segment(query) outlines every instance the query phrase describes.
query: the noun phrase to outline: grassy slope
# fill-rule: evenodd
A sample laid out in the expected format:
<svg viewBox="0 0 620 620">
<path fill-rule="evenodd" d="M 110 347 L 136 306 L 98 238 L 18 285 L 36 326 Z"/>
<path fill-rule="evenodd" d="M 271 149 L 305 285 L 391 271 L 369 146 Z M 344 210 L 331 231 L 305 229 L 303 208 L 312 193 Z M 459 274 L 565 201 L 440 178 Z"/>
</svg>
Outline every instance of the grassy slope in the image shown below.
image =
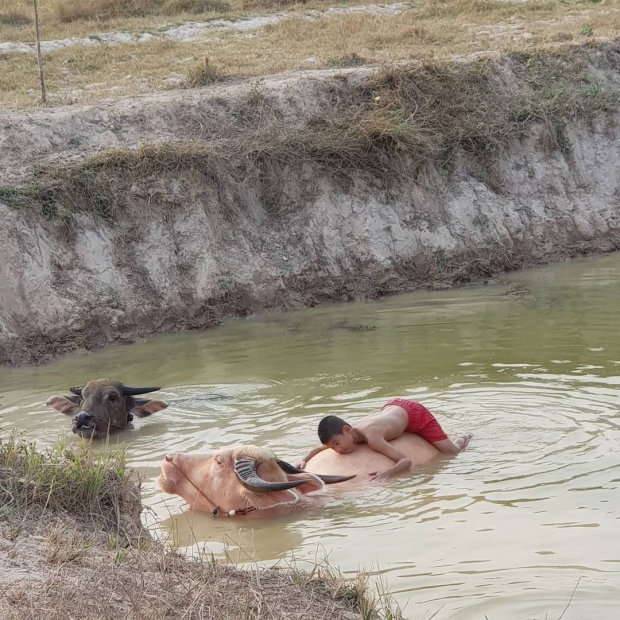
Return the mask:
<svg viewBox="0 0 620 620">
<path fill-rule="evenodd" d="M 497 61 L 478 60 L 465 64 L 435 62 L 383 69 L 363 80 L 331 80 L 322 85 L 328 99 L 291 125 L 276 102 L 254 88 L 239 100 L 226 118 L 218 118 L 216 126 L 204 125 L 205 137 L 197 136 L 193 125 L 178 132 L 179 141 L 156 146 L 144 144 L 137 149 L 102 152 L 76 165 L 36 169 L 32 184 L 20 188 L 0 187 L 0 200 L 15 208 L 34 208 L 47 219 L 59 222 L 64 233 L 70 235 L 73 213 L 91 211 L 110 221 L 121 218 L 126 210 L 135 208 L 134 201 L 125 199 L 134 183 L 153 188 L 159 180 L 187 172 L 202 175 L 207 186 L 234 186 L 232 179 L 244 178 L 246 184 L 257 184 L 266 210 L 277 211 L 282 169 L 311 164 L 322 174 L 341 176 L 363 171 L 386 183 L 410 180 L 430 165 L 448 177 L 455 158 L 462 152 L 479 166 L 479 172 L 492 187 L 501 192 L 501 179 L 496 174 L 502 150 L 536 124 L 545 126 L 546 149 L 571 149 L 564 134 L 567 122 L 594 118 L 598 113 L 618 110 L 620 103 L 620 91 L 609 82 L 600 82 L 604 71 L 612 71 L 617 45 L 607 44 L 563 49 L 552 53 L 514 53 Z"/>
<path fill-rule="evenodd" d="M 450 59 L 479 52 L 503 52 L 537 50 L 568 42 L 585 42 L 597 37 L 613 37 L 620 29 L 620 7 L 610 0 L 593 3 L 579 0 L 543 0 L 535 2 L 516 2 L 492 0 L 421 0 L 400 16 L 364 14 L 353 14 L 308 21 L 299 17 L 248 33 L 220 32 L 209 35 L 199 42 L 188 43 L 165 41 L 101 48 L 71 48 L 44 54 L 50 99 L 54 103 L 88 102 L 107 97 L 176 87 L 208 55 L 220 76 L 259 76 L 293 69 L 345 66 L 349 63 L 385 64 L 400 60 L 419 61 Z M 37 60 L 30 54 L 7 54 L 0 62 L 0 105 L 16 108 L 37 104 Z M 160 25 L 166 17 L 132 18 L 62 24 L 49 12 L 43 22 L 43 36 L 47 39 L 117 28 L 132 30 Z M 23 29 L 4 26 L 4 38 L 28 39 Z M 183 12 L 174 17 L 175 22 L 189 16 Z M 291 9 L 294 15 L 303 8 L 298 5 Z M 254 8 L 252 14 L 261 14 L 261 9 Z"/>
</svg>

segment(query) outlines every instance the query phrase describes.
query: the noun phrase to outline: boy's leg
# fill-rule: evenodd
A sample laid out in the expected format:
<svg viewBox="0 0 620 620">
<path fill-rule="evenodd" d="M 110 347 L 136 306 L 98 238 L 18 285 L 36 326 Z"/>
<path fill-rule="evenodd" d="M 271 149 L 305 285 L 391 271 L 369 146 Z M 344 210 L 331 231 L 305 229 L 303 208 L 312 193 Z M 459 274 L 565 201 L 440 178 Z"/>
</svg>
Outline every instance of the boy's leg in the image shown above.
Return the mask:
<svg viewBox="0 0 620 620">
<path fill-rule="evenodd" d="M 444 454 L 458 454 L 466 448 L 473 436 L 472 434 L 466 434 L 457 438 L 453 441 L 449 438 L 439 441 L 431 442 L 438 450 Z"/>
<path fill-rule="evenodd" d="M 409 424 L 406 429 L 406 432 L 418 434 L 431 443 L 443 454 L 457 454 L 466 448 L 473 436 L 472 434 L 466 434 L 452 441 L 448 436 L 432 413 L 425 407 L 419 403 L 405 399 L 392 399 L 386 406 L 391 405 L 395 405 L 400 407 L 406 411 L 409 417 Z"/>
</svg>

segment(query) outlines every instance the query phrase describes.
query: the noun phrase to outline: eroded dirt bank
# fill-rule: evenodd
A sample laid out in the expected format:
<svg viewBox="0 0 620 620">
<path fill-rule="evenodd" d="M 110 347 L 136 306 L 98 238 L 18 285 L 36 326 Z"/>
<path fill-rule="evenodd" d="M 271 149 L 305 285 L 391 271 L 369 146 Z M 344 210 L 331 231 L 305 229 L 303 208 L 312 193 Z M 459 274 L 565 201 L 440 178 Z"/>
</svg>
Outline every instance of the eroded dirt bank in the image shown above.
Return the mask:
<svg viewBox="0 0 620 620">
<path fill-rule="evenodd" d="M 212 326 L 226 316 L 384 295 L 427 285 L 446 286 L 492 276 L 496 271 L 549 262 L 582 253 L 610 251 L 620 248 L 620 42 L 609 42 L 582 48 L 559 48 L 552 52 L 474 59 L 449 65 L 311 72 L 244 83 L 225 83 L 99 105 L 0 115 L 0 360 L 6 364 L 37 362 L 76 348 L 94 348 L 164 332 Z"/>
</svg>

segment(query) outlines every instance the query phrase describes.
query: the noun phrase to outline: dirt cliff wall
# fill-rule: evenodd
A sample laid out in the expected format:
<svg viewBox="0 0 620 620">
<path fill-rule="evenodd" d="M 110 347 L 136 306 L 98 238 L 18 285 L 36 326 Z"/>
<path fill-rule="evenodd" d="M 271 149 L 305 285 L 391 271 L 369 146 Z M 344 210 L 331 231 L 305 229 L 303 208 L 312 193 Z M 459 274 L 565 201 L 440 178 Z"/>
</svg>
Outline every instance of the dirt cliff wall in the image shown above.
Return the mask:
<svg viewBox="0 0 620 620">
<path fill-rule="evenodd" d="M 445 286 L 491 276 L 499 270 L 543 263 L 582 253 L 610 251 L 620 248 L 620 118 L 617 105 L 620 88 L 620 45 L 614 43 L 540 55 L 475 60 L 445 68 L 432 67 L 394 68 L 377 73 L 368 69 L 281 76 L 256 83 L 232 83 L 86 107 L 0 115 L 0 362 L 7 364 L 37 362 L 76 348 L 94 348 L 165 332 L 212 326 L 227 316 L 394 293 L 426 285 Z"/>
</svg>

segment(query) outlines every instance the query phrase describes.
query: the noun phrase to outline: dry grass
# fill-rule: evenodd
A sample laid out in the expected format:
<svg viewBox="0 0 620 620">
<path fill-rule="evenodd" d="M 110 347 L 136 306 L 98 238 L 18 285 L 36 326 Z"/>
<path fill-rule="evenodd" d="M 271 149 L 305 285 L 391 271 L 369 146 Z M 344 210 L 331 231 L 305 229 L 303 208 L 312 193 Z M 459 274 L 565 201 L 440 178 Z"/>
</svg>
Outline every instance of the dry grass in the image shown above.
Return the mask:
<svg viewBox="0 0 620 620">
<path fill-rule="evenodd" d="M 71 22 L 79 20 L 107 20 L 117 18 L 143 17 L 161 15 L 176 15 L 186 13 L 202 15 L 213 13 L 226 13 L 232 10 L 231 5 L 223 0 L 64 0 L 55 5 L 56 18 L 60 22 Z"/>
<path fill-rule="evenodd" d="M 366 59 L 362 57 L 355 53 L 347 53 L 342 56 L 329 59 L 326 60 L 326 66 L 330 68 L 346 68 L 362 66 L 366 64 Z"/>
<path fill-rule="evenodd" d="M 242 9 L 255 11 L 258 9 L 281 9 L 285 7 L 300 6 L 304 6 L 310 4 L 309 0 L 242 0 Z M 327 2 L 325 4 L 331 4 L 333 3 Z M 342 0 L 344 3 L 346 0 Z M 315 2 L 311 4 L 317 4 Z"/>
<path fill-rule="evenodd" d="M 32 20 L 29 16 L 24 13 L 15 12 L 11 11 L 12 12 L 4 12 L 0 13 L 0 26 L 7 26 L 13 28 L 21 28 L 28 25 L 32 24 Z"/>
<path fill-rule="evenodd" d="M 185 21 L 208 20 L 220 17 L 231 18 L 245 18 L 249 9 L 254 12 L 280 10 L 284 7 L 292 11 L 303 9 L 324 7 L 331 4 L 330 0 L 272 0 L 257 0 L 253 8 L 248 5 L 252 0 L 39 0 L 39 10 L 43 39 L 54 39 L 92 35 L 99 32 L 122 31 L 155 31 L 167 25 Z M 0 0 L 0 41 L 27 41 L 34 39 L 32 0 Z M 371 3 L 371 0 L 360 0 L 358 4 Z M 335 0 L 336 4 L 341 5 L 340 0 Z"/>
<path fill-rule="evenodd" d="M 202 558 L 189 561 L 160 549 L 139 552 L 130 550 L 121 556 L 92 549 L 59 565 L 40 582 L 32 580 L 28 586 L 19 584 L 4 589 L 0 596 L 0 609 L 7 620 L 63 620 L 67 618 L 79 618 L 83 620 L 165 620 L 305 620 L 311 618 L 322 618 L 326 620 L 399 620 L 402 616 L 389 597 L 375 595 L 365 575 L 352 582 L 346 582 L 332 570 L 317 569 L 311 573 L 305 573 L 292 567 L 261 569 L 255 566 L 250 570 L 240 570 Z"/>
<path fill-rule="evenodd" d="M 125 212 L 139 208 L 130 188 L 142 183 L 144 196 L 159 191 L 160 199 L 148 201 L 167 209 L 165 179 L 173 177 L 183 183 L 184 175 L 201 176 L 201 183 L 216 188 L 255 187 L 266 209 L 276 211 L 281 207 L 282 174 L 310 165 L 315 172 L 341 179 L 352 173 L 367 173 L 384 185 L 414 178 L 429 167 L 449 176 L 456 156 L 467 158 L 473 173 L 501 192 L 501 172 L 496 168 L 501 150 L 520 137 L 535 123 L 544 127 L 546 149 L 570 149 L 563 128 L 567 122 L 595 117 L 596 113 L 619 109 L 619 91 L 602 87 L 588 70 L 588 64 L 599 48 L 594 45 L 589 48 L 572 48 L 556 53 L 513 54 L 495 63 L 481 60 L 465 64 L 431 62 L 418 66 L 383 69 L 360 83 L 336 79 L 324 87 L 331 97 L 314 115 L 290 123 L 276 102 L 264 98 L 259 91 L 251 91 L 225 121 L 219 118 L 213 126 L 203 125 L 204 138 L 195 139 L 195 123 L 187 131 L 187 138 L 157 146 L 143 145 L 136 150 L 120 150 L 102 153 L 75 166 L 49 167 L 38 171 L 34 185 L 24 188 L 0 188 L 0 197 L 13 208 L 35 207 L 47 218 L 69 227 L 73 213 L 85 210 L 112 221 L 122 217 Z M 240 197 L 222 193 L 221 198 L 234 214 L 244 202 Z M 511 87 L 504 86 L 508 75 Z"/>
<path fill-rule="evenodd" d="M 585 42 L 597 37 L 614 37 L 620 29 L 620 9 L 608 0 L 593 4 L 553 0 L 523 3 L 465 0 L 437 2 L 428 0 L 399 16 L 383 16 L 356 14 L 313 21 L 298 18 L 260 29 L 251 39 L 244 34 L 225 32 L 207 37 L 204 42 L 180 43 L 157 41 L 142 44 L 100 48 L 71 48 L 44 54 L 50 100 L 54 103 L 97 101 L 103 97 L 154 91 L 179 86 L 190 67 L 208 55 L 224 76 L 257 76 L 295 69 L 337 66 L 339 59 L 363 58 L 367 64 L 389 64 L 395 61 L 412 61 L 441 60 L 483 52 L 501 53 L 542 49 L 565 42 Z M 35 57 L 27 54 L 12 54 L 0 59 L 0 104 L 13 108 L 36 104 L 38 77 Z"/>
<path fill-rule="evenodd" d="M 76 528 L 60 520 L 49 525 L 47 532 L 47 546 L 45 558 L 49 564 L 62 565 L 69 563 L 78 562 L 85 557 L 89 549 L 93 548 L 97 543 L 97 538 L 91 535 L 85 536 Z"/>
<path fill-rule="evenodd" d="M 147 536 L 132 545 L 133 540 L 119 536 L 108 519 L 100 519 L 112 503 L 116 504 L 117 522 L 130 521 L 135 531 L 141 529 L 139 514 L 120 500 L 122 493 L 139 494 L 137 487 L 128 481 L 123 459 L 119 455 L 97 458 L 86 452 L 78 456 L 59 450 L 44 454 L 13 437 L 0 442 L 0 493 L 2 502 L 0 551 L 0 616 L 7 619 L 56 620 L 71 618 L 87 620 L 162 620 L 167 619 L 202 620 L 278 620 L 324 618 L 328 620 L 385 619 L 398 620 L 402 616 L 381 585 L 375 591 L 364 573 L 351 582 L 323 562 L 309 572 L 299 570 L 293 565 L 263 569 L 253 565 L 249 571 L 218 563 L 204 554 L 190 560 L 168 550 Z M 102 525 L 107 536 L 99 536 Z"/>
<path fill-rule="evenodd" d="M 221 81 L 225 78 L 214 64 L 213 65 L 206 56 L 201 63 L 190 68 L 185 79 L 185 85 L 191 88 L 205 86 L 216 82 Z"/>
</svg>

